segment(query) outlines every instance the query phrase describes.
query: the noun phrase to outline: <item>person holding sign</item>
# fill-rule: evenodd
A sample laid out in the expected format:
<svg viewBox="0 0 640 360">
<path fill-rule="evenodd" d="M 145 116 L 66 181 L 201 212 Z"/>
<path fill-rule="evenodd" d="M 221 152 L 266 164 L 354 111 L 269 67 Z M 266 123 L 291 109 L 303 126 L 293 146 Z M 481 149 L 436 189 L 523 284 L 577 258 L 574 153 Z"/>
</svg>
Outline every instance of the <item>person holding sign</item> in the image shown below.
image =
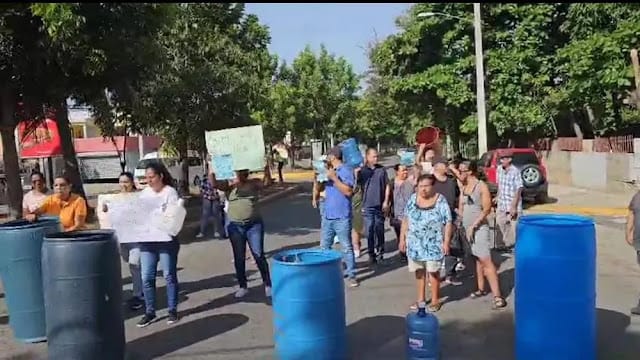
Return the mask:
<svg viewBox="0 0 640 360">
<path fill-rule="evenodd" d="M 123 261 L 128 264 L 132 280 L 132 297 L 127 300 L 127 304 L 132 311 L 136 311 L 140 309 L 144 306 L 142 280 L 140 264 L 140 248 L 138 243 L 120 243 L 120 251 Z M 135 186 L 133 173 L 127 172 L 122 172 L 119 178 L 120 193 L 113 196 L 117 196 L 119 201 L 136 201 L 135 197 L 137 190 Z M 102 214 L 98 213 L 98 216 L 109 214 L 109 202 L 104 202 L 100 210 Z"/>
<path fill-rule="evenodd" d="M 155 304 L 156 288 L 156 275 L 158 263 L 160 263 L 166 283 L 166 287 L 168 310 L 168 317 L 167 324 L 171 325 L 179 320 L 177 311 L 178 295 L 177 262 L 180 245 L 177 238 L 153 226 L 140 243 L 142 277 L 144 298 L 146 310 L 144 315 L 136 325 L 141 328 L 150 325 L 156 318 Z M 172 187 L 173 179 L 164 165 L 158 162 L 151 162 L 146 166 L 145 175 L 149 186 L 139 193 L 139 201 L 149 204 L 149 208 L 155 209 L 149 216 L 161 216 L 169 204 L 180 200 L 177 191 Z"/>
<path fill-rule="evenodd" d="M 84 228 L 87 214 L 87 206 L 84 198 L 71 192 L 71 182 L 66 176 L 62 175 L 55 178 L 54 183 L 54 194 L 46 197 L 39 208 L 35 209 L 24 217 L 29 221 L 35 221 L 39 215 L 44 215 L 57 216 L 65 232 L 77 230 Z"/>
<path fill-rule="evenodd" d="M 227 231 L 232 247 L 234 259 L 234 265 L 239 287 L 235 294 L 235 298 L 242 298 L 248 294 L 245 261 L 246 246 L 248 244 L 265 286 L 265 293 L 266 297 L 271 297 L 271 281 L 268 264 L 264 252 L 264 224 L 258 207 L 259 193 L 262 183 L 259 179 L 249 180 L 249 170 L 238 170 L 234 179 L 230 182 L 217 181 L 214 172 L 210 172 L 214 187 L 227 192 L 228 210 L 227 208 L 228 224 Z"/>
</svg>

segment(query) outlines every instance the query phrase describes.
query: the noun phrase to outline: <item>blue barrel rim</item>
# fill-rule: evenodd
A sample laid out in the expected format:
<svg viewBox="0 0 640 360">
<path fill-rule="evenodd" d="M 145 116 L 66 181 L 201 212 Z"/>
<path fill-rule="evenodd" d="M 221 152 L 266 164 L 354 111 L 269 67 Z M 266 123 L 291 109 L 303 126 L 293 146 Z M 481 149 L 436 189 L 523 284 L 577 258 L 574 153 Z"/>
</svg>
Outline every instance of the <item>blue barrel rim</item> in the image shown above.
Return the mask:
<svg viewBox="0 0 640 360">
<path fill-rule="evenodd" d="M 0 224 L 0 231 L 21 230 L 36 228 L 52 222 L 58 222 L 60 218 L 56 217 L 52 217 L 47 216 L 43 217 L 38 217 L 35 221 L 31 221 L 24 219 L 18 219 L 3 223 Z"/>
<path fill-rule="evenodd" d="M 94 230 L 79 230 L 67 232 L 58 232 L 50 234 L 44 236 L 43 240 L 46 242 L 62 242 L 69 241 L 73 242 L 92 241 L 108 241 L 115 237 L 115 231 L 111 229 L 98 229 Z"/>
<path fill-rule="evenodd" d="M 279 252 L 272 256 L 273 262 L 279 265 L 290 266 L 313 266 L 329 264 L 338 261 L 342 261 L 342 255 L 340 252 L 333 250 L 311 249 L 292 249 Z M 318 255 L 325 258 L 318 261 L 305 261 L 293 262 L 284 260 L 285 257 L 297 256 L 301 254 L 314 255 Z"/>
<path fill-rule="evenodd" d="M 582 215 L 563 213 L 559 214 L 530 214 L 524 215 L 518 219 L 518 225 L 557 227 L 573 227 L 596 226 L 593 218 Z"/>
</svg>

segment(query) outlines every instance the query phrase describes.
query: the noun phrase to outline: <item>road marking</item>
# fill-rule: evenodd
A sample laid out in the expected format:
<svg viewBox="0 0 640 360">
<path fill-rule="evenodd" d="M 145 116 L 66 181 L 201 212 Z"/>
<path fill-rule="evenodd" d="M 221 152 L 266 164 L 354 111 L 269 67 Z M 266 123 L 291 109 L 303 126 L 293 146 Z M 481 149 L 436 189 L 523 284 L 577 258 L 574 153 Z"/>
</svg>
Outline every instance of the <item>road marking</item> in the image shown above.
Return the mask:
<svg viewBox="0 0 640 360">
<path fill-rule="evenodd" d="M 526 210 L 530 213 L 566 213 L 593 216 L 608 216 L 612 217 L 621 216 L 625 216 L 629 213 L 627 208 L 611 208 L 589 207 L 572 206 L 551 204 L 546 204 L 542 205 L 535 205 Z"/>
</svg>

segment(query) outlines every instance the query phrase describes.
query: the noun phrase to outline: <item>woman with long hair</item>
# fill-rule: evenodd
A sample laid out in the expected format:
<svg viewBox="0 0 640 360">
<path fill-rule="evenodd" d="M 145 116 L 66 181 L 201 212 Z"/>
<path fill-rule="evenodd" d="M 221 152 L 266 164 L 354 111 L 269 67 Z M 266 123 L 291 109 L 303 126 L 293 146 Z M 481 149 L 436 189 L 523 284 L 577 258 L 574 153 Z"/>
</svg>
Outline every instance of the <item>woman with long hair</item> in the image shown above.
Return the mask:
<svg viewBox="0 0 640 360">
<path fill-rule="evenodd" d="M 140 262 L 140 247 L 138 243 L 120 243 L 120 251 L 123 261 L 128 264 L 130 273 L 132 280 L 132 297 L 126 301 L 130 309 L 134 311 L 141 309 L 144 305 L 144 299 L 142 281 Z M 131 201 L 135 199 L 133 196 L 137 191 L 134 181 L 134 177 L 132 173 L 128 172 L 122 172 L 119 177 L 119 182 L 120 192 L 117 196 L 121 199 Z M 100 209 L 104 215 L 109 212 L 109 203 L 105 202 Z"/>
<path fill-rule="evenodd" d="M 168 312 L 167 324 L 171 325 L 179 320 L 177 310 L 178 296 L 177 262 L 180 245 L 177 238 L 157 229 L 152 228 L 140 244 L 141 255 L 140 259 L 145 307 L 145 314 L 138 323 L 137 327 L 146 327 L 156 319 L 155 299 L 156 293 L 156 271 L 159 262 L 166 282 Z M 174 182 L 170 174 L 164 165 L 158 162 L 151 162 L 146 167 L 145 174 L 148 186 L 140 192 L 140 200 L 147 203 L 160 213 L 164 212 L 168 204 L 179 200 L 178 194 L 173 186 Z"/>
<path fill-rule="evenodd" d="M 235 298 L 242 298 L 248 294 L 245 260 L 246 248 L 248 244 L 265 286 L 265 293 L 266 297 L 271 297 L 271 281 L 268 264 L 264 252 L 264 225 L 258 204 L 259 192 L 262 183 L 258 180 L 254 181 L 249 178 L 249 170 L 238 170 L 234 180 L 230 182 L 217 181 L 213 173 L 213 178 L 217 188 L 225 190 L 228 194 L 227 198 L 228 204 L 228 235 L 233 249 L 235 271 L 239 287 L 235 294 Z"/>
<path fill-rule="evenodd" d="M 490 229 L 487 220 L 492 208 L 490 192 L 486 183 L 478 179 L 478 167 L 476 162 L 463 161 L 459 167 L 462 189 L 459 201 L 459 212 L 462 216 L 462 224 L 465 229 L 467 238 L 471 245 L 471 251 L 476 263 L 477 290 L 471 294 L 471 298 L 478 298 L 486 295 L 485 286 L 485 276 L 488 281 L 494 298 L 493 303 L 493 309 L 504 308 L 507 304 L 500 291 L 497 269 L 492 260 L 491 251 Z"/>
<path fill-rule="evenodd" d="M 83 229 L 85 226 L 87 214 L 87 207 L 85 199 L 76 194 L 72 193 L 71 188 L 72 182 L 64 175 L 54 178 L 54 194 L 46 197 L 38 208 L 25 215 L 25 220 L 34 221 L 38 216 L 42 215 L 57 216 L 65 232 Z"/>
</svg>

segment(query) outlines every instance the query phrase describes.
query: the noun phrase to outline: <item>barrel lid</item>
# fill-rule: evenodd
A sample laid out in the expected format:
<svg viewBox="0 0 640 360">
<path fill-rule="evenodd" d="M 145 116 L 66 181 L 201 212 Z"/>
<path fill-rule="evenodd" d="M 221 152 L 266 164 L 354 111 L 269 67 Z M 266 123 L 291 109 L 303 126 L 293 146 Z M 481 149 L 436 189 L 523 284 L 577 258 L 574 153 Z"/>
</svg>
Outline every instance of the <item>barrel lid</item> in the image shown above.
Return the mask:
<svg viewBox="0 0 640 360">
<path fill-rule="evenodd" d="M 115 237 L 115 231 L 110 229 L 104 229 L 100 230 L 82 230 L 67 232 L 60 232 L 49 234 L 44 236 L 44 241 L 99 241 L 110 240 Z"/>
<path fill-rule="evenodd" d="M 25 219 L 21 219 L 15 220 L 0 224 L 0 231 L 9 230 L 20 230 L 33 228 L 40 227 L 48 223 L 55 222 L 59 221 L 57 217 L 52 217 L 46 216 L 48 217 L 40 217 L 33 221 L 29 221 Z"/>
<path fill-rule="evenodd" d="M 300 266 L 319 265 L 326 264 L 338 261 L 342 261 L 342 254 L 334 250 L 304 249 L 295 249 L 293 250 L 288 250 L 280 252 L 273 256 L 273 261 L 281 265 L 294 266 Z"/>
<path fill-rule="evenodd" d="M 592 218 L 580 215 L 570 214 L 531 214 L 529 215 L 525 215 L 519 218 L 518 225 L 542 226 L 545 227 L 576 227 L 595 226 Z"/>
</svg>

